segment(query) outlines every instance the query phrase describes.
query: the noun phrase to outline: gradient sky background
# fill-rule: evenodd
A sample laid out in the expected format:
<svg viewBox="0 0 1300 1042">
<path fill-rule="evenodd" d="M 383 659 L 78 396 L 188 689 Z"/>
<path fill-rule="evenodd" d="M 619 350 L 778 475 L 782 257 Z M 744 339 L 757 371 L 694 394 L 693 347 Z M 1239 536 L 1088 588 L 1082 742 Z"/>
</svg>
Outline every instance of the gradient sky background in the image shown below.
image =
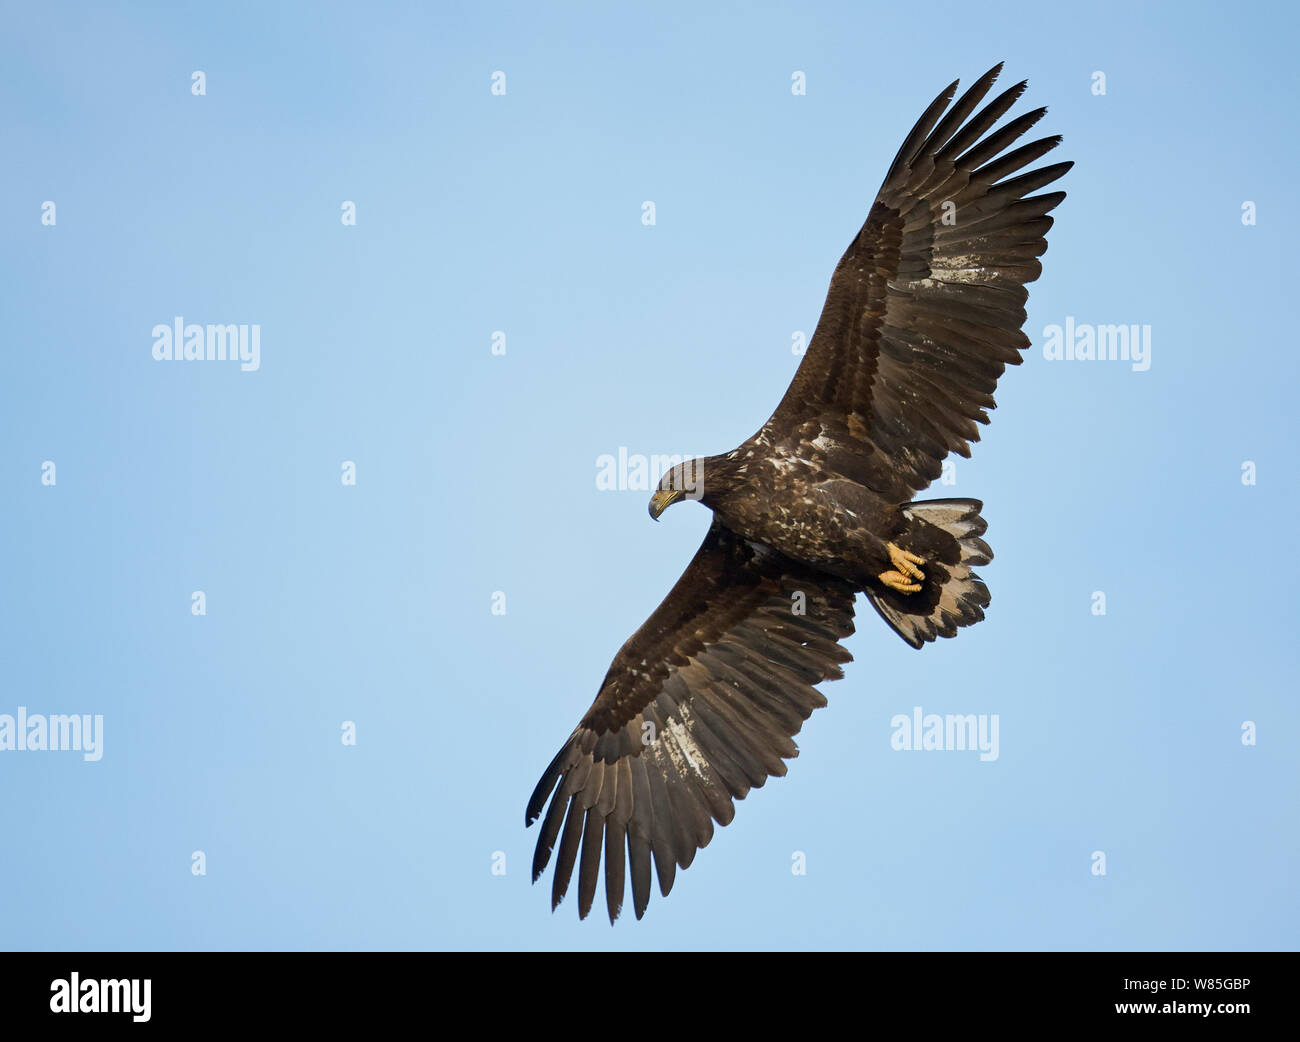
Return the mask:
<svg viewBox="0 0 1300 1042">
<path fill-rule="evenodd" d="M 1298 861 L 1295 384 L 1296 16 L 1292 5 L 933 4 L 924 20 L 896 5 L 555 6 L 5 5 L 0 36 L 3 358 L 0 473 L 0 712 L 104 714 L 105 755 L 0 751 L 0 948 L 1296 948 Z M 572 896 L 551 916 L 548 885 L 531 887 L 523 807 L 538 776 L 589 704 L 612 657 L 683 570 L 709 523 L 694 504 L 649 522 L 645 492 L 596 490 L 599 454 L 725 452 L 763 423 L 793 375 L 792 332 L 812 333 L 830 274 L 914 118 L 953 77 L 966 84 L 1000 59 L 1065 143 L 1053 157 L 1075 160 L 1025 326 L 1035 346 L 1001 384 L 992 426 L 942 495 L 982 497 L 995 553 L 988 620 L 917 654 L 860 603 L 848 674 L 804 728 L 788 775 L 753 793 L 644 920 L 578 922 Z M 261 324 L 261 368 L 153 361 L 151 328 L 180 314 L 189 322 Z M 890 718 L 919 704 L 928 712 L 999 714 L 1001 757 L 892 751 Z M 1044 360 L 1043 327 L 1065 321 L 1151 325 L 1152 366 Z M 357 462 L 357 486 L 341 486 L 341 461 Z M 191 616 L 191 591 L 206 592 L 208 615 Z M 356 721 L 358 745 L 341 745 L 341 721 Z M 792 71 L 806 72 L 808 96 L 791 96 Z M 40 484 L 43 460 L 56 461 L 57 486 Z M 494 70 L 507 73 L 507 96 L 489 93 Z M 342 201 L 356 202 L 358 225 L 341 225 Z"/>
</svg>

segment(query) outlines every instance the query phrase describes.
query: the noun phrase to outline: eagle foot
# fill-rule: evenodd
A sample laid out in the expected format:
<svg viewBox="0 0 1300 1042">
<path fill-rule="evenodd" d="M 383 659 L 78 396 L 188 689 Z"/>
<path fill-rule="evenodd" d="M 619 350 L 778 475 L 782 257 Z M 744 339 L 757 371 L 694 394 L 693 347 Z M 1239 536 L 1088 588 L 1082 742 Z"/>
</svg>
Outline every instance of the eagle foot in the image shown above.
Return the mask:
<svg viewBox="0 0 1300 1042">
<path fill-rule="evenodd" d="M 924 558 L 906 551 L 891 542 L 886 545 L 891 561 L 897 570 L 888 570 L 879 574 L 878 579 L 885 585 L 901 593 L 912 593 L 919 592 L 921 588 L 920 583 L 925 577 L 924 572 L 917 566 L 925 563 Z"/>
</svg>

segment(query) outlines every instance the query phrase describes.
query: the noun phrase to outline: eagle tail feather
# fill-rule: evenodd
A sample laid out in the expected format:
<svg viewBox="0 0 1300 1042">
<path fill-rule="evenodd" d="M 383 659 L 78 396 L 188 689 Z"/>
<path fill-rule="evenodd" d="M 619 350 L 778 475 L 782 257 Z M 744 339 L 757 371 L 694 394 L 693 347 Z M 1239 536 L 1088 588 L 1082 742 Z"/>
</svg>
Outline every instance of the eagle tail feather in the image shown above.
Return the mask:
<svg viewBox="0 0 1300 1042">
<path fill-rule="evenodd" d="M 865 590 L 873 606 L 890 627 L 911 646 L 918 649 L 939 636 L 954 637 L 959 628 L 981 621 L 991 598 L 987 587 L 972 570 L 974 566 L 987 564 L 994 555 L 982 537 L 988 525 L 980 515 L 982 502 L 971 499 L 948 499 L 907 503 L 902 512 L 908 524 L 894 540 L 900 547 L 924 558 L 922 590 L 907 595 L 876 582 Z"/>
</svg>

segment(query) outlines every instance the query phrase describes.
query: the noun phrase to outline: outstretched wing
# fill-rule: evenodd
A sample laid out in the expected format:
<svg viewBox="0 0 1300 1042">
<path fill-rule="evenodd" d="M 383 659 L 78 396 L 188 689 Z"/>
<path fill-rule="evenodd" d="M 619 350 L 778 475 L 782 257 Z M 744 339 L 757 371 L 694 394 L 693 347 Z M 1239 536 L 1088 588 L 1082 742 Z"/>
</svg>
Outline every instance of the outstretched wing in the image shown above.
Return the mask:
<svg viewBox="0 0 1300 1042">
<path fill-rule="evenodd" d="M 783 759 L 798 755 L 793 738 L 813 709 L 827 702 L 813 684 L 842 677 L 841 665 L 852 658 L 837 642 L 853 632 L 853 587 L 743 539 L 716 520 L 694 558 L 663 603 L 618 653 L 591 708 L 544 773 L 528 805 L 525 822 L 532 824 L 550 798 L 533 861 L 533 881 L 543 873 L 558 839 L 559 846 L 552 890 L 552 909 L 563 899 L 577 863 L 580 917 L 592 907 L 604 854 L 606 902 L 611 923 L 620 911 L 629 867 L 636 918 L 642 917 L 650 897 L 652 856 L 662 895 L 670 893 L 677 867 L 686 868 L 712 837 L 714 821 L 726 826 L 734 815 L 734 803 L 771 776 L 787 773 Z"/>
<path fill-rule="evenodd" d="M 836 267 L 818 326 L 796 376 L 772 418 L 748 444 L 749 455 L 785 457 L 849 477 L 903 503 L 941 474 L 941 461 L 951 451 L 967 456 L 994 402 L 993 393 L 1006 364 L 1018 364 L 1029 341 L 1024 334 L 1026 284 L 1039 277 L 1052 211 L 1066 193 L 1031 194 L 1060 178 L 1073 164 L 1066 162 L 1018 173 L 1059 144 L 1060 137 L 1047 137 L 1008 151 L 1047 111 L 1042 107 L 991 129 L 1026 89 L 1024 81 L 1003 92 L 972 116 L 1002 69 L 998 64 L 950 107 L 958 83 L 951 84 L 922 115 L 895 158 L 864 224 Z"/>
</svg>

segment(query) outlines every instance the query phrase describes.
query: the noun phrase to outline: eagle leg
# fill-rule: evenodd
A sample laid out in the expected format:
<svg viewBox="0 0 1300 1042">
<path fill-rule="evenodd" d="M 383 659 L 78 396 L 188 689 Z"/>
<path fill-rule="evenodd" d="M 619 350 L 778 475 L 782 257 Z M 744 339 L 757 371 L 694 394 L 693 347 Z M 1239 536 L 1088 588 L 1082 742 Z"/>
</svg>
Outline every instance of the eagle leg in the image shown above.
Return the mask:
<svg viewBox="0 0 1300 1042">
<path fill-rule="evenodd" d="M 921 589 L 920 582 L 925 579 L 925 573 L 917 566 L 925 563 L 923 558 L 902 549 L 892 542 L 888 542 L 887 548 L 892 562 L 896 570 L 889 570 L 879 574 L 878 579 L 887 586 L 901 593 L 915 593 Z"/>
</svg>

